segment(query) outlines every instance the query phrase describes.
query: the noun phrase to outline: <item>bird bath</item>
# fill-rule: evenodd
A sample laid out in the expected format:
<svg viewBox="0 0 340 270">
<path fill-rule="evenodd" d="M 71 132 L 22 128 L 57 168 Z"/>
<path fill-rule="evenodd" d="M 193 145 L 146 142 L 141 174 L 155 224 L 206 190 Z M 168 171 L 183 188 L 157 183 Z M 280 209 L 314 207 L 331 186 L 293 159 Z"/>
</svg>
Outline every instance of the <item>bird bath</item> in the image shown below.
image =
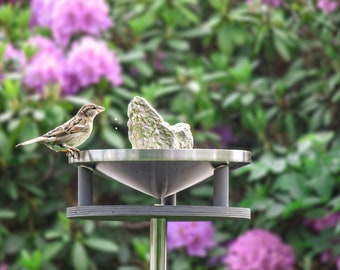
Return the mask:
<svg viewBox="0 0 340 270">
<path fill-rule="evenodd" d="M 78 167 L 78 206 L 67 208 L 67 218 L 81 219 L 134 221 L 145 220 L 150 220 L 150 270 L 166 269 L 166 237 L 167 221 L 181 220 L 185 221 L 202 220 L 214 220 L 232 218 L 250 219 L 250 208 L 229 207 L 229 171 L 251 163 L 251 152 L 240 150 L 203 149 L 106 149 L 104 150 L 93 150 L 81 151 L 78 159 L 69 158 L 69 164 Z M 93 173 L 118 182 L 156 198 L 160 199 L 160 203 L 156 205 L 93 205 L 92 177 Z M 176 193 L 211 178 L 214 190 L 212 206 L 176 205 Z"/>
</svg>

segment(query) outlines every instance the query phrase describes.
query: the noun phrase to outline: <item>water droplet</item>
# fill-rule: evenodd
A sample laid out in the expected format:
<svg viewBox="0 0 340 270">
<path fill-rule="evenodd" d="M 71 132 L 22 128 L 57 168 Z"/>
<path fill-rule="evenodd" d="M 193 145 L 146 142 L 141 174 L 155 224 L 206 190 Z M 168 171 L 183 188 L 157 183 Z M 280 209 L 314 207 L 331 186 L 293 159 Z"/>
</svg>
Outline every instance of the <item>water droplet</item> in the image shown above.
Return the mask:
<svg viewBox="0 0 340 270">
<path fill-rule="evenodd" d="M 118 130 L 118 127 L 113 128 L 116 130 Z"/>
</svg>

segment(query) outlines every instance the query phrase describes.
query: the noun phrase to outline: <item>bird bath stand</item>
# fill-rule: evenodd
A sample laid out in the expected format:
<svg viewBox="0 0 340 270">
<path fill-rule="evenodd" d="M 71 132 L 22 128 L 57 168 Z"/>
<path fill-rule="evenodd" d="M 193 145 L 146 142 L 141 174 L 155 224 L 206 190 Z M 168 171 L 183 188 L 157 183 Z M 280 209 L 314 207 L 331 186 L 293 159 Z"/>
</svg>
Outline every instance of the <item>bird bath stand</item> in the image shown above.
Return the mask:
<svg viewBox="0 0 340 270">
<path fill-rule="evenodd" d="M 114 150 L 95 150 L 81 151 L 78 159 L 69 158 L 69 163 L 78 167 L 78 207 L 67 207 L 67 217 L 75 219 L 110 220 L 129 221 L 150 220 L 150 270 L 165 270 L 167 266 L 166 236 L 167 226 L 167 221 L 180 221 L 215 220 L 229 218 L 237 218 L 250 219 L 250 208 L 229 207 L 229 170 L 234 170 L 251 162 L 251 152 L 240 150 L 194 149 L 116 149 Z M 161 203 L 152 206 L 138 205 L 93 205 L 92 176 L 93 172 L 106 178 L 118 181 L 134 189 L 159 199 Z M 176 193 L 203 181 L 213 176 L 212 184 L 214 189 L 212 206 L 176 206 Z"/>
</svg>

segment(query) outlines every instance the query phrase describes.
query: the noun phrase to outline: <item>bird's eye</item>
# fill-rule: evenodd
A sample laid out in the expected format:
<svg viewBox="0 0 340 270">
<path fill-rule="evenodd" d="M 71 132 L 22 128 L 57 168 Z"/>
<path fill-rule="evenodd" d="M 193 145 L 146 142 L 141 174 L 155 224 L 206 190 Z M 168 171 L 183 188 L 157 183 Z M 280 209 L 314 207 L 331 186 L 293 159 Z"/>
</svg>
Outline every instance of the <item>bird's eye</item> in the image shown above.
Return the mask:
<svg viewBox="0 0 340 270">
<path fill-rule="evenodd" d="M 96 109 L 95 105 L 92 109 L 96 110 Z"/>
</svg>

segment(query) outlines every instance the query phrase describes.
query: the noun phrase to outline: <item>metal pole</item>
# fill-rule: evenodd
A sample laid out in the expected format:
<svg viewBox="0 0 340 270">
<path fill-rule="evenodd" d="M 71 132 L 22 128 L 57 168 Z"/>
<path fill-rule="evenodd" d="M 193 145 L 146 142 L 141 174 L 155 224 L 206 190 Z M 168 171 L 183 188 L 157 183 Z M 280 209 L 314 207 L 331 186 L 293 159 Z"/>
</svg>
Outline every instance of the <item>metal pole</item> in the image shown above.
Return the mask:
<svg viewBox="0 0 340 270">
<path fill-rule="evenodd" d="M 93 205 L 93 187 L 92 178 L 93 174 L 91 170 L 87 168 L 80 166 L 78 166 L 78 206 L 82 206 Z"/>
<path fill-rule="evenodd" d="M 151 218 L 150 223 L 150 270 L 166 270 L 167 268 L 167 228 L 167 220 L 164 218 Z M 161 205 L 158 206 L 162 208 L 162 205 L 176 205 L 176 193 L 167 197 L 161 199 Z"/>
<path fill-rule="evenodd" d="M 214 188 L 213 205 L 216 206 L 224 206 L 228 207 L 229 205 L 229 166 L 227 165 L 217 167 L 214 171 Z"/>
<path fill-rule="evenodd" d="M 175 207 L 176 203 L 176 197 L 177 199 L 176 193 L 174 194 L 161 199 L 161 204 L 166 205 L 174 205 Z"/>
<path fill-rule="evenodd" d="M 166 242 L 167 232 L 167 222 L 165 218 L 151 218 L 150 227 L 150 270 L 167 270 L 167 252 L 166 248 L 167 248 Z"/>
</svg>

